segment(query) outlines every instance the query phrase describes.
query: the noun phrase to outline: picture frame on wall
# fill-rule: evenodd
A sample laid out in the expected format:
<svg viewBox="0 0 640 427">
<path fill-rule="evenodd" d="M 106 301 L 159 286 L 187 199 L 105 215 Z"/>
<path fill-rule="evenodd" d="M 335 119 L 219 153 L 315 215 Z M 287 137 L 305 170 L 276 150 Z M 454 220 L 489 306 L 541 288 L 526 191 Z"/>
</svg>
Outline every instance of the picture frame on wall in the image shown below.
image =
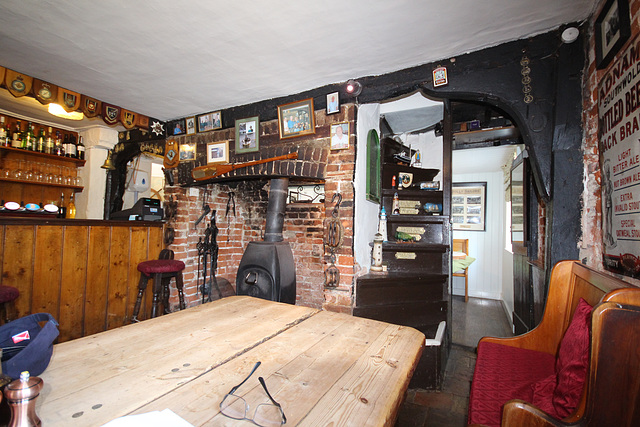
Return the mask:
<svg viewBox="0 0 640 427">
<path fill-rule="evenodd" d="M 196 133 L 196 125 L 195 116 L 191 116 L 193 117 L 188 117 L 185 119 L 186 127 L 186 131 L 187 135 L 191 135 Z"/>
<path fill-rule="evenodd" d="M 337 92 L 327 94 L 327 99 L 326 104 L 327 106 L 326 110 L 326 114 L 334 114 L 339 112 L 340 110 L 339 97 L 339 92 L 335 91 Z"/>
<path fill-rule="evenodd" d="M 631 34 L 629 8 L 628 0 L 608 0 L 605 4 L 603 8 L 595 22 L 596 48 L 596 65 L 597 69 L 603 69 L 607 67 L 618 52 L 629 38 Z"/>
<path fill-rule="evenodd" d="M 174 136 L 186 134 L 186 126 L 185 119 L 181 119 L 173 122 L 172 123 L 172 128 L 173 134 Z"/>
<path fill-rule="evenodd" d="M 227 139 L 226 141 L 214 142 L 207 143 L 207 163 L 229 163 L 229 142 Z"/>
<path fill-rule="evenodd" d="M 180 161 L 194 161 L 196 157 L 196 143 L 181 143 L 179 149 L 179 157 Z"/>
<path fill-rule="evenodd" d="M 330 129 L 331 150 L 340 150 L 349 148 L 349 122 L 333 123 Z"/>
<path fill-rule="evenodd" d="M 235 153 L 246 153 L 259 151 L 259 116 L 249 118 L 235 120 Z"/>
<path fill-rule="evenodd" d="M 217 111 L 215 112 L 199 115 L 197 117 L 198 132 L 206 132 L 221 128 L 221 111 Z"/>
<path fill-rule="evenodd" d="M 453 230 L 470 231 L 486 231 L 486 192 L 487 182 L 467 182 L 463 183 L 452 183 L 451 215 Z"/>
<path fill-rule="evenodd" d="M 278 118 L 280 138 L 282 139 L 300 136 L 310 134 L 315 134 L 315 122 L 314 115 L 313 98 L 309 98 L 304 100 L 285 104 L 278 106 Z"/>
</svg>

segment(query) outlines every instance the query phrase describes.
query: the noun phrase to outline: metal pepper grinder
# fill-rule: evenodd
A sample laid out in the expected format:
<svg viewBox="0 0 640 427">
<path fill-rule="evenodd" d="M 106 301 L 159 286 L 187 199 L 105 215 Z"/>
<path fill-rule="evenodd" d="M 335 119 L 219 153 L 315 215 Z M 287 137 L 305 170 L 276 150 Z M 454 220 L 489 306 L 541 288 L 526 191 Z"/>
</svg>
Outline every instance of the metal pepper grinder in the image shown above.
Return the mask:
<svg viewBox="0 0 640 427">
<path fill-rule="evenodd" d="M 20 379 L 14 381 L 7 385 L 4 391 L 5 396 L 11 409 L 11 419 L 8 427 L 37 427 L 41 426 L 41 421 L 38 417 L 35 410 L 36 400 L 40 393 L 43 387 L 43 382 L 41 378 L 35 376 L 31 377 L 28 371 L 23 371 L 20 376 Z"/>
</svg>

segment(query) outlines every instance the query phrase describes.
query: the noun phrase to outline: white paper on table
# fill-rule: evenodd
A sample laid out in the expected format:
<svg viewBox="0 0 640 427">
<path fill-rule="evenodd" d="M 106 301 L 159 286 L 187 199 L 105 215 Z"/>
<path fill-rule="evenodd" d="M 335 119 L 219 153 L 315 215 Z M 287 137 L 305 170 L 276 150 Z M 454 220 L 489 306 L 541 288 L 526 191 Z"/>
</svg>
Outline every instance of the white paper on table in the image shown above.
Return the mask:
<svg viewBox="0 0 640 427">
<path fill-rule="evenodd" d="M 124 416 L 113 420 L 103 425 L 103 427 L 193 427 L 193 425 L 183 419 L 169 409 L 165 409 L 162 411 L 154 411 L 142 414 Z"/>
</svg>

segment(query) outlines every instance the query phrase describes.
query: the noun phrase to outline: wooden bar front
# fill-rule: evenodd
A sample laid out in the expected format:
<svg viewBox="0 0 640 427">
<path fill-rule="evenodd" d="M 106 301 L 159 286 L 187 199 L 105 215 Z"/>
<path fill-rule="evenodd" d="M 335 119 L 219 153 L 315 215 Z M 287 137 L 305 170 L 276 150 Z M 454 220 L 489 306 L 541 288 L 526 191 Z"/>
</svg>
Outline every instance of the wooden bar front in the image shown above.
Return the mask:
<svg viewBox="0 0 640 427">
<path fill-rule="evenodd" d="M 58 320 L 60 333 L 59 343 L 125 325 L 129 322 L 137 294 L 139 275 L 137 268 L 138 262 L 157 258 L 163 246 L 163 224 L 158 222 L 140 222 L 85 220 L 40 220 L 9 218 L 0 218 L 0 284 L 18 288 L 21 294 L 9 309 L 12 319 L 39 312 L 48 312 Z M 149 317 L 151 298 L 146 294 L 139 318 Z"/>
</svg>

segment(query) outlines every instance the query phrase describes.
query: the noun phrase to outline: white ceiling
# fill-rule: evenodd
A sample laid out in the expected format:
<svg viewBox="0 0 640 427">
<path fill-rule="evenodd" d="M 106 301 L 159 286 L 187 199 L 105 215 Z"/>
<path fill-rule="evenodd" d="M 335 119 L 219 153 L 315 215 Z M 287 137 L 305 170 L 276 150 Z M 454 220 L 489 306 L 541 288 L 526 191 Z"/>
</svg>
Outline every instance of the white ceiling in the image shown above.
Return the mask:
<svg viewBox="0 0 640 427">
<path fill-rule="evenodd" d="M 599 0 L 456 0 L 446 2 L 433 0 L 327 0 L 321 1 L 251 0 L 112 0 L 104 1 L 38 0 L 1 0 L 0 5 L 0 65 L 154 118 L 166 120 L 287 95 L 362 76 L 383 74 L 412 66 L 431 62 L 553 29 L 564 23 L 582 21 L 591 15 Z"/>
<path fill-rule="evenodd" d="M 514 154 L 518 148 L 516 145 L 504 145 L 500 146 L 479 148 L 458 150 L 453 150 L 452 155 L 452 173 L 455 175 L 459 174 L 480 173 L 489 173 L 501 171 L 504 165 L 511 165 L 514 158 Z"/>
</svg>

